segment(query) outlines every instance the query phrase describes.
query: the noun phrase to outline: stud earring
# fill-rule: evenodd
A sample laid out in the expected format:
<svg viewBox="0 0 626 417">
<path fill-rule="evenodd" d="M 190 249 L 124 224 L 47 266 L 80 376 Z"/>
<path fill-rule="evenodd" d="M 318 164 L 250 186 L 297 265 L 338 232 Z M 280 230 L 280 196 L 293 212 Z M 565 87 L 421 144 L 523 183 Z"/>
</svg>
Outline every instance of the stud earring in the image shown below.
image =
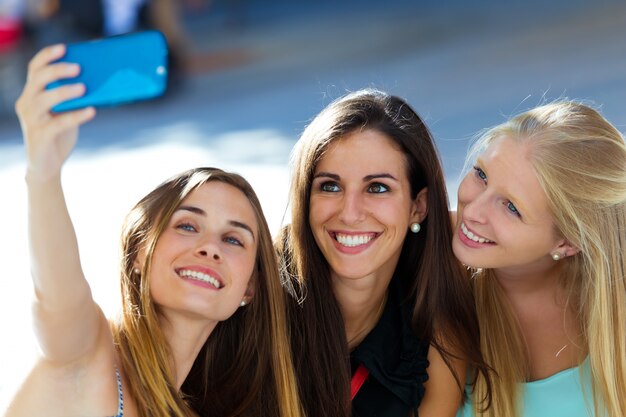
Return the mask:
<svg viewBox="0 0 626 417">
<path fill-rule="evenodd" d="M 243 307 L 247 304 L 245 300 L 242 300 L 240 304 L 241 307 Z"/>
<path fill-rule="evenodd" d="M 552 259 L 555 261 L 559 261 L 561 258 L 561 254 L 557 252 L 555 252 L 551 254 Z"/>
<path fill-rule="evenodd" d="M 136 266 L 133 270 L 133 273 L 137 275 L 140 275 L 141 272 L 139 268 L 137 267 Z"/>
<path fill-rule="evenodd" d="M 419 233 L 419 232 L 421 229 L 421 227 L 419 223 L 415 222 L 410 225 L 410 230 L 415 234 Z"/>
</svg>

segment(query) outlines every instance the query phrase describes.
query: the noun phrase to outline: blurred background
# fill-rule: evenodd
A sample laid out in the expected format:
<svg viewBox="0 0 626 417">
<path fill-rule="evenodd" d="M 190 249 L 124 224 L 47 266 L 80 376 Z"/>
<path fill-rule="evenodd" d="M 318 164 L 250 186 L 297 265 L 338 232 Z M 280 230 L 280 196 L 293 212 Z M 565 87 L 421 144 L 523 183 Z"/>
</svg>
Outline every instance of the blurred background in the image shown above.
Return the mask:
<svg viewBox="0 0 626 417">
<path fill-rule="evenodd" d="M 333 99 L 362 87 L 376 87 L 404 97 L 427 122 L 436 139 L 444 165 L 452 208 L 456 206 L 456 190 L 469 141 L 480 131 L 526 109 L 559 98 L 581 99 L 599 108 L 623 133 L 626 129 L 626 3 L 622 0 L 527 0 L 523 1 L 401 0 L 315 0 L 0 0 L 0 258 L 3 270 L 0 286 L 0 410 L 37 352 L 30 321 L 31 288 L 27 252 L 23 147 L 13 105 L 25 81 L 26 63 L 38 48 L 57 42 L 71 42 L 134 30 L 157 28 L 167 35 L 171 49 L 170 88 L 164 97 L 154 101 L 100 110 L 96 119 L 82 129 L 78 146 L 64 169 L 64 185 L 80 243 L 83 266 L 96 299 L 111 317 L 118 308 L 118 239 L 123 216 L 139 198 L 170 175 L 193 166 L 213 165 L 239 172 L 248 178 L 258 193 L 274 233 L 285 219 L 289 152 L 308 121 Z"/>
</svg>

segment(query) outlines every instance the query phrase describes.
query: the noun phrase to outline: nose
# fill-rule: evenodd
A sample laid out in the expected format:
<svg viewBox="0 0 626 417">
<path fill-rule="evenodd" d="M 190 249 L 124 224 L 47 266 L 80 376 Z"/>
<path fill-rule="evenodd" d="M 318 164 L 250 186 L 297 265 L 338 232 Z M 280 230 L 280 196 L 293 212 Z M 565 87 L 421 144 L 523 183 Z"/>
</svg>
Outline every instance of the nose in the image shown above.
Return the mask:
<svg viewBox="0 0 626 417">
<path fill-rule="evenodd" d="M 467 177 L 460 185 L 458 191 L 458 197 L 459 213 L 463 216 L 458 220 L 463 220 L 467 222 L 481 224 L 485 224 L 488 217 L 488 207 L 489 193 L 484 189 L 479 189 L 469 182 Z"/>
<path fill-rule="evenodd" d="M 358 192 L 346 192 L 342 200 L 341 210 L 338 217 L 340 221 L 347 225 L 357 224 L 365 219 L 365 209 L 363 200 Z"/>
<path fill-rule="evenodd" d="M 204 239 L 199 242 L 196 251 L 196 255 L 203 258 L 207 258 L 211 257 L 214 261 L 221 261 L 222 258 L 219 244 L 218 244 L 210 239 Z"/>
</svg>

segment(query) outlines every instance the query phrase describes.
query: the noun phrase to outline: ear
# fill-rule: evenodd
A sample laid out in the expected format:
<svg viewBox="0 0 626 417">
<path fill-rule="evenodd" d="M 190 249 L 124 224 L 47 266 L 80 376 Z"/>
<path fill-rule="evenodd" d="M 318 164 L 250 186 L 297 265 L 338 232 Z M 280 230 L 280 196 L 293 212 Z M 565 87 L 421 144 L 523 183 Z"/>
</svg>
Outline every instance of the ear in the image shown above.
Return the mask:
<svg viewBox="0 0 626 417">
<path fill-rule="evenodd" d="M 257 272 L 255 272 L 251 277 L 249 281 L 242 301 L 245 301 L 246 305 L 249 304 L 252 300 L 254 296 L 257 277 Z"/>
<path fill-rule="evenodd" d="M 428 190 L 425 186 L 417 195 L 412 204 L 410 222 L 411 223 L 417 222 L 421 224 L 426 217 L 428 212 Z"/>
<path fill-rule="evenodd" d="M 146 252 L 145 248 L 141 248 L 138 252 L 133 263 L 133 268 L 138 268 L 139 270 L 143 270 L 143 267 L 145 262 Z"/>
<path fill-rule="evenodd" d="M 565 239 L 560 239 L 557 244 L 550 253 L 554 253 L 556 252 L 560 254 L 562 258 L 563 258 L 575 255 L 579 253 L 580 249 L 569 242 Z"/>
</svg>

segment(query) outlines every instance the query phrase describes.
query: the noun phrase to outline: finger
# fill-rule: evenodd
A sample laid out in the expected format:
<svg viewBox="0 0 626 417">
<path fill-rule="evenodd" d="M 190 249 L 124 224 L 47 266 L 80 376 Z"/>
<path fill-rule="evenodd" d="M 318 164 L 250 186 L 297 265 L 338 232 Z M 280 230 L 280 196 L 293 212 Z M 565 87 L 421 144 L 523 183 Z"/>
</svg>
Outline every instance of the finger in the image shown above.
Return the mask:
<svg viewBox="0 0 626 417">
<path fill-rule="evenodd" d="M 84 95 L 86 88 L 84 84 L 79 83 L 75 84 L 71 84 L 45 91 L 37 95 L 30 96 L 25 94 L 17 100 L 15 108 L 18 115 L 21 119 L 28 123 L 33 123 L 49 117 L 52 108 L 59 103 Z"/>
<path fill-rule="evenodd" d="M 77 77 L 80 72 L 80 66 L 72 63 L 61 63 L 57 64 L 54 64 L 43 67 L 32 73 L 30 79 L 28 80 L 24 90 L 24 95 L 31 96 L 36 94 L 44 90 L 48 84 L 61 79 L 65 79 Z"/>
<path fill-rule="evenodd" d="M 54 115 L 48 125 L 44 127 L 49 133 L 51 137 L 59 135 L 66 131 L 84 124 L 94 118 L 96 114 L 95 107 L 88 107 L 83 109 L 62 113 Z"/>
<path fill-rule="evenodd" d="M 37 103 L 40 110 L 37 112 L 42 115 L 50 112 L 53 107 L 68 100 L 69 100 L 81 97 L 85 94 L 86 90 L 85 84 L 79 83 L 76 84 L 71 84 L 48 90 L 41 94 Z"/>
<path fill-rule="evenodd" d="M 61 44 L 57 44 L 44 48 L 35 55 L 31 60 L 28 65 L 28 75 L 37 71 L 37 70 L 62 57 L 65 55 L 66 49 L 65 45 Z"/>
</svg>

